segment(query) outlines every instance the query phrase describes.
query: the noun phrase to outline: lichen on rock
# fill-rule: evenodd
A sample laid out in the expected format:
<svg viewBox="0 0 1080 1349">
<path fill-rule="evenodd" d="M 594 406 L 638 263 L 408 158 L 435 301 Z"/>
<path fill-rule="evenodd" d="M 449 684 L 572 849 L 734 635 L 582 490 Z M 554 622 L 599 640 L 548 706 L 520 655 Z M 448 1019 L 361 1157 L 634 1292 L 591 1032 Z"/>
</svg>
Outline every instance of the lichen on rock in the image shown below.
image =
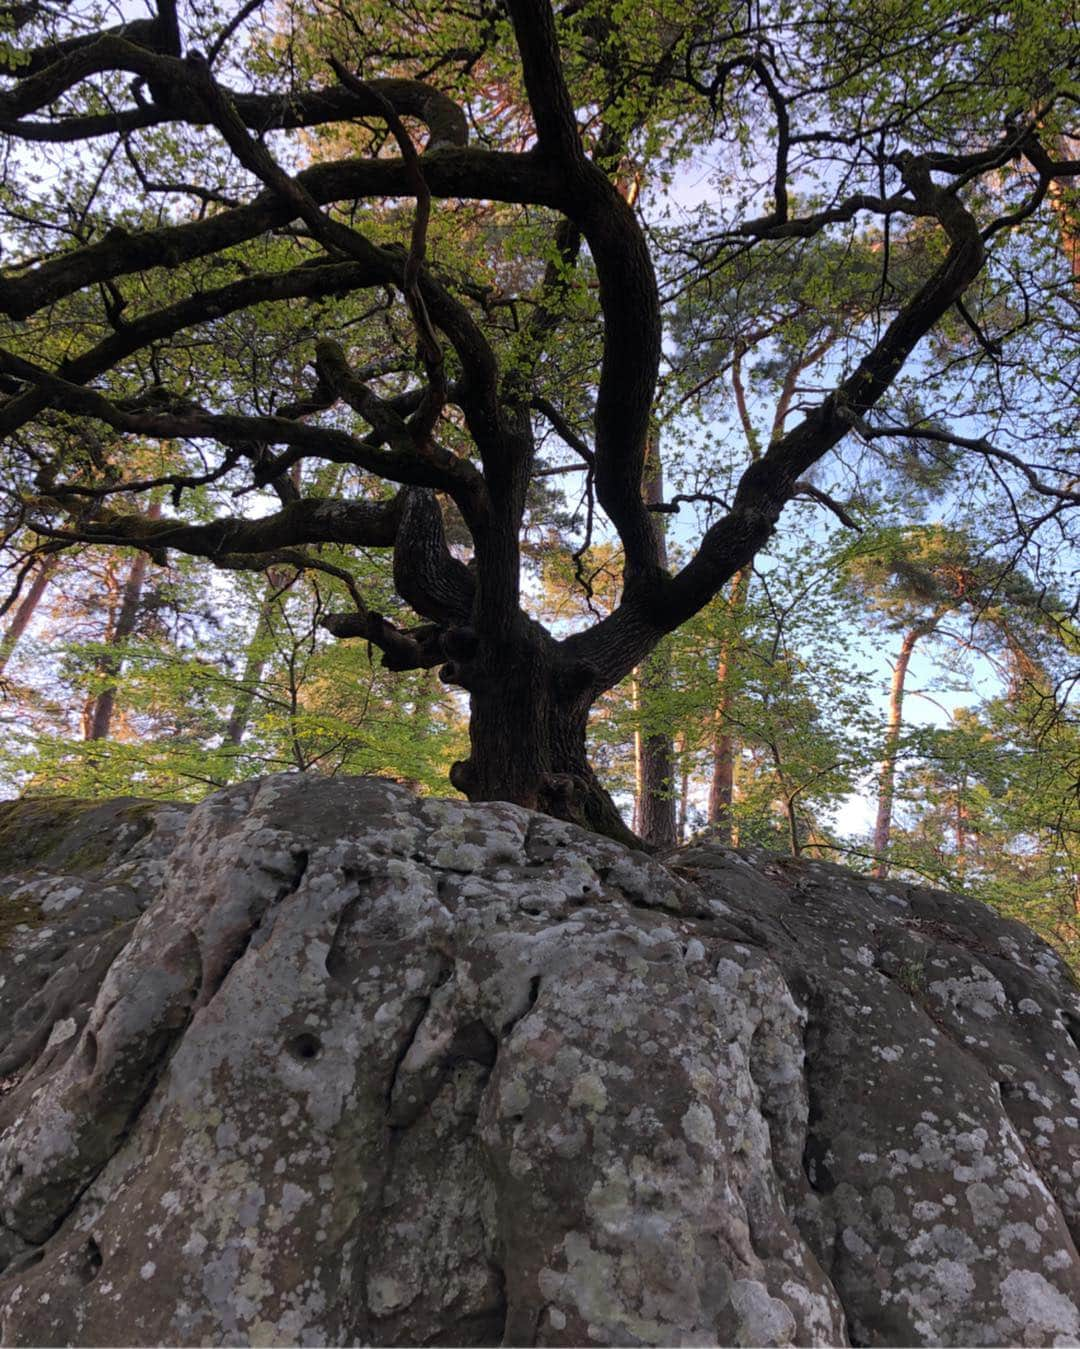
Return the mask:
<svg viewBox="0 0 1080 1349">
<path fill-rule="evenodd" d="M 392 782 L 282 775 L 220 791 L 190 811 L 149 810 L 129 837 L 119 810 L 99 817 L 93 858 L 59 838 L 9 857 L 0 890 L 32 908 L 0 958 L 0 998 L 14 997 L 0 1042 L 8 1080 L 0 1105 L 0 1338 L 3 1344 L 1064 1344 L 1079 1340 L 1080 999 L 1063 964 L 1027 930 L 959 897 L 862 879 L 840 868 L 700 845 L 662 863 L 513 805 L 419 800 Z"/>
</svg>

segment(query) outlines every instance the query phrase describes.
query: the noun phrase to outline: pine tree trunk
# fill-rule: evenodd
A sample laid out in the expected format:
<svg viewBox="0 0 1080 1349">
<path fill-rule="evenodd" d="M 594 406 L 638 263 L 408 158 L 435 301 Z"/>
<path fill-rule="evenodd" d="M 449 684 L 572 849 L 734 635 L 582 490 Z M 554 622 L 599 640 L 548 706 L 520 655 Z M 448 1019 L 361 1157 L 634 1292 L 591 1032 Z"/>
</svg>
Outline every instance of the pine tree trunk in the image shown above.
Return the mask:
<svg viewBox="0 0 1080 1349">
<path fill-rule="evenodd" d="M 634 796 L 632 812 L 632 828 L 634 832 L 641 835 L 641 809 L 644 792 L 643 738 L 640 721 L 641 702 L 640 679 L 640 670 L 634 669 L 630 679 L 630 688 L 631 708 L 635 721 L 633 742 L 634 754 Z"/>
<path fill-rule="evenodd" d="M 639 731 L 636 736 L 638 790 L 635 814 L 637 832 L 646 843 L 658 849 L 674 847 L 677 841 L 676 811 L 677 807 L 674 777 L 674 746 L 671 732 L 653 727 L 643 733 Z M 671 684 L 671 658 L 666 647 L 660 646 L 643 664 L 638 675 L 640 700 L 648 727 L 650 708 Z M 663 475 L 658 443 L 654 438 L 647 454 L 642 492 L 646 504 L 657 504 L 663 502 Z M 658 540 L 660 565 L 668 566 L 666 543 L 661 513 L 655 513 L 654 523 Z"/>
<path fill-rule="evenodd" d="M 887 856 L 891 833 L 892 813 L 894 801 L 897 753 L 902 727 L 903 703 L 907 673 L 913 650 L 918 640 L 932 632 L 940 620 L 940 614 L 916 626 L 904 635 L 894 667 L 891 681 L 886 734 L 879 777 L 877 812 L 873 836 L 872 851 L 877 860 L 872 874 L 878 879 L 886 879 L 889 871 Z"/>
<path fill-rule="evenodd" d="M 969 813 L 965 799 L 967 780 L 965 775 L 960 781 L 957 792 L 955 833 L 956 841 L 956 874 L 962 881 L 966 874 L 968 861 L 967 850 Z"/>
<path fill-rule="evenodd" d="M 1048 192 L 1049 203 L 1057 218 L 1062 249 L 1074 277 L 1080 282 L 1080 193 L 1070 179 L 1060 178 L 1051 181 Z M 1074 137 L 1058 136 L 1056 147 L 1058 156 L 1064 161 L 1075 157 L 1080 145 Z"/>
<path fill-rule="evenodd" d="M 123 588 L 119 610 L 109 638 L 109 644 L 120 648 L 134 632 L 138 617 L 149 559 L 146 553 L 140 552 L 134 559 Z M 110 736 L 115 708 L 117 689 L 115 684 L 108 684 L 97 696 L 88 712 L 85 738 L 89 741 L 107 740 Z M 110 654 L 102 658 L 97 667 L 99 676 L 108 679 L 117 679 L 122 667 L 122 656 Z M 160 518 L 161 506 L 155 502 L 148 507 L 146 518 L 151 521 Z"/>
<path fill-rule="evenodd" d="M 267 585 L 259 609 L 255 629 L 246 651 L 244 668 L 224 736 L 225 743 L 234 747 L 241 744 L 249 723 L 257 686 L 262 676 L 267 660 L 265 645 L 272 633 L 272 614 L 284 584 L 284 578 L 271 570 L 268 574 Z"/>
<path fill-rule="evenodd" d="M 685 732 L 677 738 L 676 748 L 680 783 L 678 801 L 677 836 L 680 845 L 686 842 L 690 778 L 690 757 L 687 753 Z"/>
<path fill-rule="evenodd" d="M 708 807 L 708 822 L 711 833 L 717 842 L 727 845 L 733 844 L 734 774 L 737 751 L 736 741 L 731 729 L 730 714 L 733 698 L 733 671 L 735 635 L 748 601 L 750 581 L 750 569 L 743 569 L 733 578 L 728 601 L 728 632 L 720 647 L 717 663 L 717 695 L 713 715 L 712 765 Z"/>
<path fill-rule="evenodd" d="M 46 591 L 58 564 L 58 559 L 55 554 L 44 557 L 34 572 L 32 582 L 16 607 L 11 620 L 0 641 L 0 675 L 4 671 Z"/>
</svg>

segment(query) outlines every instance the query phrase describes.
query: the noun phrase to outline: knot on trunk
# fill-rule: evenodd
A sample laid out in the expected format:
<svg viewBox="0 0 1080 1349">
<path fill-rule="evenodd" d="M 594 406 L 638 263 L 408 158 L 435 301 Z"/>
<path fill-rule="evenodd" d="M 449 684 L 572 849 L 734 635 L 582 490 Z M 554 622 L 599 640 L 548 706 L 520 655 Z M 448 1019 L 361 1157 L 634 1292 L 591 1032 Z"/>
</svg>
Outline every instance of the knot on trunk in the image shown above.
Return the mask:
<svg viewBox="0 0 1080 1349">
<path fill-rule="evenodd" d="M 548 773 L 541 778 L 538 790 L 538 801 L 540 809 L 557 817 L 577 820 L 581 815 L 587 793 L 587 784 L 576 775 L 569 773 Z"/>
<path fill-rule="evenodd" d="M 553 676 L 553 681 L 556 691 L 566 697 L 572 698 L 596 687 L 599 682 L 599 673 L 596 666 L 586 660 L 574 660 L 556 666 Z"/>
<path fill-rule="evenodd" d="M 471 760 L 460 760 L 452 763 L 449 770 L 449 780 L 455 789 L 467 796 L 474 790 L 477 784 L 477 776 Z"/>
</svg>

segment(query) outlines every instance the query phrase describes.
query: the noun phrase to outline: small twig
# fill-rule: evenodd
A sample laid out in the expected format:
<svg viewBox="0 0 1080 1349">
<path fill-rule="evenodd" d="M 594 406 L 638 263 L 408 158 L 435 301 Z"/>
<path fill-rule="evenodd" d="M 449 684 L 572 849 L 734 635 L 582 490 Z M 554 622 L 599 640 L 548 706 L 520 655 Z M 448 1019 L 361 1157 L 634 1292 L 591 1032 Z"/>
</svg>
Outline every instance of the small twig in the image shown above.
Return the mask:
<svg viewBox="0 0 1080 1349">
<path fill-rule="evenodd" d="M 731 509 L 730 504 L 724 499 L 716 495 L 708 493 L 678 493 L 667 502 L 652 503 L 647 505 L 646 509 L 653 512 L 673 514 L 678 512 L 680 504 L 687 503 L 701 502 L 716 506 L 726 511 Z"/>
<path fill-rule="evenodd" d="M 1003 352 L 1001 344 L 990 339 L 986 336 L 978 322 L 966 307 L 962 298 L 958 298 L 955 303 L 956 309 L 984 351 L 994 359 L 1000 358 Z"/>
</svg>

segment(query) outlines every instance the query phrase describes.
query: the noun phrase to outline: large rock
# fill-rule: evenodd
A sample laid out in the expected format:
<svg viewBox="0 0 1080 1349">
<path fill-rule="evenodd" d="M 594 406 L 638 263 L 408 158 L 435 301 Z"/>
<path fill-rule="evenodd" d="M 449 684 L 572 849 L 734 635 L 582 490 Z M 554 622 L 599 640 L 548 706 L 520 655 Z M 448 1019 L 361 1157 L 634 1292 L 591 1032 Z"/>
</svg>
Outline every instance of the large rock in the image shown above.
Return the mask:
<svg viewBox="0 0 1080 1349">
<path fill-rule="evenodd" d="M 1 851 L 18 920 L 0 929 L 0 996 L 32 966 L 44 985 L 0 1032 L 7 1088 L 0 1101 L 0 1336 L 3 1344 L 1070 1344 L 1080 1341 L 1080 1051 L 1080 999 L 1062 962 L 1027 930 L 959 897 L 861 879 L 839 868 L 701 847 L 682 851 L 666 867 L 547 817 L 508 806 L 422 800 L 385 781 L 281 776 L 220 791 L 190 813 L 144 809 L 129 841 L 130 802 L 92 825 L 104 845 L 89 861 L 62 844 Z"/>
</svg>

